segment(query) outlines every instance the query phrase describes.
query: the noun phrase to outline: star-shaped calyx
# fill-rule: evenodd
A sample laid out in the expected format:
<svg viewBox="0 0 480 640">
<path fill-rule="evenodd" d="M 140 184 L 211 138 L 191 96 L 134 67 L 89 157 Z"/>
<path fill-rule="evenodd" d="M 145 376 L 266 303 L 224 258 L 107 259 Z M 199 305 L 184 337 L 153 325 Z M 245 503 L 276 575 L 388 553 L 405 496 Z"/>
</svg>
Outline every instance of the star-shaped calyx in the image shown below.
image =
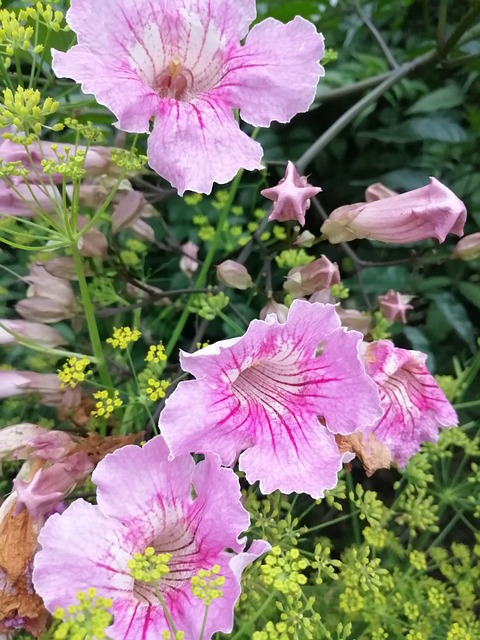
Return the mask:
<svg viewBox="0 0 480 640">
<path fill-rule="evenodd" d="M 413 306 L 409 304 L 413 297 L 411 296 L 403 295 L 393 290 L 389 290 L 386 294 L 378 296 L 380 308 L 385 317 L 391 322 L 396 320 L 406 325 L 406 312 L 413 309 Z"/>
<path fill-rule="evenodd" d="M 321 191 L 321 187 L 314 187 L 307 182 L 307 177 L 299 175 L 293 163 L 288 161 L 284 178 L 282 178 L 276 186 L 262 190 L 261 194 L 275 203 L 269 218 L 270 221 L 275 220 L 281 221 L 296 220 L 303 226 L 305 223 L 305 215 L 310 205 L 310 199 L 316 195 Z"/>
</svg>

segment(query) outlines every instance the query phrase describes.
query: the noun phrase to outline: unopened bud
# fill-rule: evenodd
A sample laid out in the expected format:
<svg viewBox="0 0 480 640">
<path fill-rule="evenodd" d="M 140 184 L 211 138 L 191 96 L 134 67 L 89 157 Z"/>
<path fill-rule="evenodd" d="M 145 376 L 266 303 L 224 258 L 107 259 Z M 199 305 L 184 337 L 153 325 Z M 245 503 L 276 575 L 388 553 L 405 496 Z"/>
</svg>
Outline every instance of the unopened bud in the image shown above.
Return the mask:
<svg viewBox="0 0 480 640">
<path fill-rule="evenodd" d="M 216 267 L 218 280 L 223 284 L 227 286 L 241 290 L 244 290 L 253 286 L 253 282 L 246 268 L 242 265 L 232 260 L 227 260 Z"/>
<path fill-rule="evenodd" d="M 467 261 L 480 258 L 480 231 L 466 236 L 459 241 L 455 247 L 453 253 L 453 257 Z"/>
</svg>

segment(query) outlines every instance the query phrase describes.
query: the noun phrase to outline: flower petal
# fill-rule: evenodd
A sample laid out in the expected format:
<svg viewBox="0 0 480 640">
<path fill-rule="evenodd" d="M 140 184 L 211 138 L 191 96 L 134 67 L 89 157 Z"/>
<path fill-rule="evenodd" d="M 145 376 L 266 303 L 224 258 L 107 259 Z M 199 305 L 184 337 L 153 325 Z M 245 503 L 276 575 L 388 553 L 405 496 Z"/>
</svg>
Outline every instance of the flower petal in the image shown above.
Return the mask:
<svg viewBox="0 0 480 640">
<path fill-rule="evenodd" d="M 323 67 L 318 63 L 324 52 L 323 36 L 317 32 L 313 24 L 298 16 L 293 20 L 286 24 L 269 18 L 254 26 L 247 37 L 245 45 L 236 49 L 227 62 L 227 71 L 220 86 L 229 89 L 234 105 L 239 107 L 244 120 L 256 126 L 269 126 L 272 121 L 287 122 L 297 113 L 307 111 L 314 98 L 319 77 L 324 75 Z"/>
<path fill-rule="evenodd" d="M 116 599 L 131 598 L 133 581 L 126 569 L 128 560 L 132 557 L 134 551 L 130 552 L 125 529 L 119 524 L 104 517 L 98 508 L 80 499 L 72 503 L 62 515 L 54 514 L 49 518 L 39 534 L 39 543 L 42 548 L 36 555 L 34 561 L 33 580 L 36 591 L 41 594 L 46 606 L 50 611 L 76 603 L 77 592 L 95 586 L 99 596 L 108 596 Z"/>
<path fill-rule="evenodd" d="M 189 103 L 172 100 L 162 100 L 161 110 L 155 120 L 155 125 L 148 142 L 149 160 L 151 167 L 178 189 L 181 196 L 187 189 L 201 193 L 210 193 L 214 182 L 222 184 L 231 181 L 241 167 L 251 170 L 263 168 L 260 162 L 262 155 L 261 146 L 240 130 L 230 109 L 223 103 L 207 96 L 200 96 Z"/>
<path fill-rule="evenodd" d="M 165 514 L 165 505 L 185 501 L 185 496 L 189 496 L 194 463 L 191 456 L 182 456 L 168 462 L 168 449 L 162 437 L 155 437 L 142 447 L 131 445 L 124 446 L 106 457 L 97 467 L 92 476 L 92 480 L 97 486 L 97 502 L 103 514 L 123 522 L 140 519 L 153 522 L 152 517 L 162 518 Z M 125 501 L 125 495 L 129 495 L 129 500 Z M 156 528 L 162 528 L 158 522 Z"/>
<path fill-rule="evenodd" d="M 100 57 L 88 45 L 78 44 L 65 53 L 58 51 L 52 51 L 53 60 L 52 65 L 56 76 L 71 78 L 80 83 L 84 92 L 95 95 L 97 101 L 109 108 L 119 120 L 119 125 L 123 130 L 142 133 L 149 131 L 149 120 L 157 110 L 160 99 L 156 93 L 143 81 L 139 77 L 128 60 L 109 56 Z"/>
<path fill-rule="evenodd" d="M 263 428 L 257 431 L 256 444 L 241 455 L 239 461 L 240 470 L 245 471 L 247 480 L 251 484 L 258 480 L 260 481 L 260 491 L 265 495 L 279 489 L 283 493 L 304 492 L 316 499 L 323 497 L 325 490 L 333 488 L 337 483 L 337 474 L 342 465 L 342 457 L 334 437 L 314 416 L 286 414 L 282 417 L 282 424 L 272 422 L 269 415 L 265 410 L 260 423 Z"/>
</svg>

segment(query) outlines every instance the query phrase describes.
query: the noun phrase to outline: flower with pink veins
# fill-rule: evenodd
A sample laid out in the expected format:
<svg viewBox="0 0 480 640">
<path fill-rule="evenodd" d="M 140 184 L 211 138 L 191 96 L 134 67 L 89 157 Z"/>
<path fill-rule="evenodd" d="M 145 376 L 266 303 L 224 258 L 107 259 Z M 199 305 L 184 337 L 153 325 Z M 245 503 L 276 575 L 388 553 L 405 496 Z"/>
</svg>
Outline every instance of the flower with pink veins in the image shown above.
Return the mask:
<svg viewBox="0 0 480 640">
<path fill-rule="evenodd" d="M 152 116 L 155 125 L 148 141 L 149 165 L 182 193 L 187 190 L 210 193 L 213 183 L 228 183 L 241 167 L 252 170 L 261 168 L 262 147 L 241 131 L 234 117 L 234 109 L 239 109 L 243 120 L 255 126 L 268 126 L 272 121 L 287 122 L 297 113 L 306 111 L 314 99 L 317 82 L 324 72 L 319 62 L 324 52 L 323 38 L 311 23 L 298 16 L 286 25 L 270 18 L 256 25 L 248 33 L 248 27 L 256 17 L 255 0 L 179 0 L 175 2 L 152 2 L 148 0 L 72 0 L 67 15 L 68 24 L 76 32 L 78 44 L 66 52 L 53 51 L 53 67 L 57 76 L 72 78 L 115 114 L 120 128 L 131 132 L 148 133 Z"/>
<path fill-rule="evenodd" d="M 275 203 L 268 220 L 276 220 L 281 221 L 296 220 L 303 226 L 305 223 L 305 216 L 306 212 L 310 206 L 310 199 L 322 191 L 320 187 L 314 187 L 307 182 L 307 177 L 299 175 L 293 163 L 288 161 L 284 178 L 282 178 L 276 186 L 262 190 L 261 195 Z"/>
<path fill-rule="evenodd" d="M 216 630 L 229 634 L 233 625 L 233 608 L 240 594 L 240 580 L 243 569 L 271 547 L 266 542 L 257 540 L 245 551 L 245 540 L 238 537 L 249 527 L 249 515 L 242 505 L 239 481 L 232 470 L 221 467 L 217 455 L 208 455 L 197 466 L 190 455 L 179 456 L 173 461 L 168 460 L 168 450 L 162 438 L 157 436 L 142 448 L 131 445 L 119 449 L 99 463 L 92 477 L 97 487 L 97 506 L 78 499 L 62 514 L 50 516 L 39 537 L 41 548 L 35 559 L 33 578 L 35 588 L 51 611 L 75 602 L 77 591 L 95 587 L 99 595 L 112 599 L 113 624 L 107 631 L 107 636 L 124 640 L 158 640 L 169 626 L 153 585 L 136 580 L 131 576 L 128 564 L 136 553 L 143 554 L 148 547 L 153 547 L 156 553 L 171 553 L 168 573 L 161 578 L 157 585 L 176 628 L 185 632 L 185 638 L 199 638 L 205 609 L 203 602 L 192 595 L 190 580 L 200 570 L 220 565 L 220 574 L 225 577 L 221 596 L 210 604 L 203 639 L 208 640 Z"/>
<path fill-rule="evenodd" d="M 375 200 L 343 206 L 335 209 L 321 227 L 321 233 L 333 244 L 364 238 L 389 243 L 404 244 L 435 237 L 439 243 L 444 242 L 449 232 L 463 237 L 466 214 L 465 204 L 449 189 L 435 178 L 430 178 L 430 183 L 423 187 L 398 195 L 393 195 Z"/>
<path fill-rule="evenodd" d="M 366 373 L 358 355 L 358 347 L 362 335 L 342 328 L 334 306 L 294 300 L 285 323 L 280 323 L 273 313 L 264 320 L 253 320 L 243 337 L 221 341 L 191 354 L 181 353 L 182 368 L 195 376 L 196 380 L 181 382 L 167 401 L 158 423 L 173 456 L 189 452 L 203 453 L 213 451 L 218 454 L 225 465 L 232 465 L 240 453 L 239 466 L 251 484 L 259 479 L 261 492 L 268 493 L 278 489 L 285 493 L 304 492 L 315 498 L 322 497 L 324 490 L 335 487 L 342 460 L 334 434 L 349 434 L 359 427 L 372 424 L 382 414 L 375 385 Z"/>
<path fill-rule="evenodd" d="M 397 348 L 389 340 L 382 340 L 364 345 L 364 360 L 369 374 L 378 386 L 384 414 L 372 427 L 366 430 L 373 433 L 378 440 L 387 445 L 391 452 L 392 458 L 400 466 L 404 466 L 410 457 L 420 450 L 421 443 L 425 441 L 437 441 L 440 427 L 449 427 L 458 425 L 457 414 L 425 365 L 426 355 L 417 351 Z"/>
</svg>

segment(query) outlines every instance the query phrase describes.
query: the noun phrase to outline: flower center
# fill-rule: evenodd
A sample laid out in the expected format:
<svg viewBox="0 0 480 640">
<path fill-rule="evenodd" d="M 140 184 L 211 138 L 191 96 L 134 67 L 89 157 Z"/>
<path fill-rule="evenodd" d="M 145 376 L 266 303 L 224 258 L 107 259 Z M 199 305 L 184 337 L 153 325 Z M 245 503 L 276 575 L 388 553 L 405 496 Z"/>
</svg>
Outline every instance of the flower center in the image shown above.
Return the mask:
<svg viewBox="0 0 480 640">
<path fill-rule="evenodd" d="M 169 554 L 168 571 L 156 580 L 152 581 L 135 579 L 133 589 L 133 595 L 136 600 L 144 604 L 158 604 L 156 589 L 160 591 L 163 597 L 168 597 L 169 593 L 182 587 L 183 583 L 190 580 L 196 574 L 201 563 L 201 555 L 198 549 L 193 532 L 189 530 L 186 523 L 177 521 L 167 528 L 147 544 L 146 548 L 153 549 L 154 554 Z"/>
<path fill-rule="evenodd" d="M 161 98 L 170 98 L 181 101 L 187 101 L 193 86 L 193 75 L 188 69 L 184 68 L 182 61 L 179 56 L 174 55 L 169 64 L 154 81 L 153 88 Z"/>
</svg>

